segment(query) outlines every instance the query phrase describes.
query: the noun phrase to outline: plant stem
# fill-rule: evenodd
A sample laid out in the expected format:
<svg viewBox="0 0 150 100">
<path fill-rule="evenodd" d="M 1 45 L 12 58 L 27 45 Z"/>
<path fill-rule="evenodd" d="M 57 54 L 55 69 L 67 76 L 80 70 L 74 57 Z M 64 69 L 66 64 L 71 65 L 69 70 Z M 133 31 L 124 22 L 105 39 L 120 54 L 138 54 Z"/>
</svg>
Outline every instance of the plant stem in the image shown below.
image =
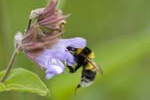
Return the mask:
<svg viewBox="0 0 150 100">
<path fill-rule="evenodd" d="M 0 81 L 0 82 L 4 82 L 8 75 L 13 65 L 18 51 L 19 47 L 15 49 L 12 55 L 8 65 L 5 73 L 2 77 Z"/>
<path fill-rule="evenodd" d="M 20 46 L 16 47 L 12 55 L 8 65 L 6 69 L 6 71 L 2 77 L 0 81 L 2 84 L 4 82 L 8 75 L 10 71 L 13 66 L 14 62 L 16 58 L 16 56 L 18 52 L 18 51 L 20 48 Z M 25 33 L 27 33 L 30 28 L 31 22 L 33 20 L 29 19 L 26 31 Z"/>
<path fill-rule="evenodd" d="M 30 28 L 30 27 L 32 20 L 30 18 L 28 21 L 27 28 L 25 33 L 27 33 Z"/>
</svg>

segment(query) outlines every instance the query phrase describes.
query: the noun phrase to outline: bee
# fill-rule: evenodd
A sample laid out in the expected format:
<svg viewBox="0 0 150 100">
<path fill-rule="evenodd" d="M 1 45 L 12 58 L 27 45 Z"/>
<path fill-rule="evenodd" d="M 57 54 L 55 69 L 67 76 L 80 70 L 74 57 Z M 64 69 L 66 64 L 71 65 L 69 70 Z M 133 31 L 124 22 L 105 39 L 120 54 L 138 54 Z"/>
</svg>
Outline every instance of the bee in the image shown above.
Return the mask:
<svg viewBox="0 0 150 100">
<path fill-rule="evenodd" d="M 93 61 L 94 57 L 94 53 L 91 49 L 87 47 L 83 48 L 79 48 L 67 47 L 67 48 L 74 57 L 76 61 L 77 64 L 74 69 L 72 66 L 66 66 L 68 67 L 70 72 L 72 73 L 76 72 L 81 66 L 83 68 L 82 71 L 80 83 L 77 85 L 76 89 L 80 88 L 81 87 L 86 87 L 90 85 L 94 82 L 96 75 L 96 73 L 99 71 L 102 75 L 103 73 L 103 72 L 101 68 Z"/>
</svg>

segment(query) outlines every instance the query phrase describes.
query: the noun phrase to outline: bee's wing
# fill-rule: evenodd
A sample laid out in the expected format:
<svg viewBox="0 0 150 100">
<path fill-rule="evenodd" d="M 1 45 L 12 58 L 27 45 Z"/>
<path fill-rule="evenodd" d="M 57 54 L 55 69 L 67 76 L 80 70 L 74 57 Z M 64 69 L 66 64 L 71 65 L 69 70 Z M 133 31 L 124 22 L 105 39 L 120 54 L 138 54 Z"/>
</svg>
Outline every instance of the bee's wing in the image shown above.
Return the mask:
<svg viewBox="0 0 150 100">
<path fill-rule="evenodd" d="M 103 71 L 101 67 L 97 65 L 94 61 L 86 57 L 86 59 L 92 66 L 96 68 L 97 71 L 101 74 L 103 74 Z"/>
</svg>

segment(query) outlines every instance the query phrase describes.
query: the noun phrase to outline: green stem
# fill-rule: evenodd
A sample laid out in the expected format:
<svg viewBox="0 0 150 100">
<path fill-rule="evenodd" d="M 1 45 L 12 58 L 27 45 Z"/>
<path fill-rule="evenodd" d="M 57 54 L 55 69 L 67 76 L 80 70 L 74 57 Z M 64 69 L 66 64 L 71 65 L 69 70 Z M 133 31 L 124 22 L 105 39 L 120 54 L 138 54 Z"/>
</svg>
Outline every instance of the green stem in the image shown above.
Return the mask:
<svg viewBox="0 0 150 100">
<path fill-rule="evenodd" d="M 32 20 L 33 19 L 29 19 L 28 22 L 26 30 L 25 34 L 26 33 L 27 33 L 30 28 L 30 27 Z"/>
<path fill-rule="evenodd" d="M 0 81 L 0 82 L 4 82 L 8 75 L 13 65 L 18 51 L 19 47 L 15 49 L 12 55 L 8 65 L 5 73 L 2 77 Z"/>
<path fill-rule="evenodd" d="M 0 81 L 1 82 L 3 83 L 6 79 L 10 71 L 13 66 L 14 62 L 16 58 L 16 56 L 18 52 L 18 51 L 20 48 L 20 46 L 18 46 L 14 51 L 12 55 L 8 65 L 5 73 L 2 77 Z M 29 19 L 26 31 L 25 33 L 27 33 L 30 28 L 31 22 L 33 20 Z"/>
</svg>

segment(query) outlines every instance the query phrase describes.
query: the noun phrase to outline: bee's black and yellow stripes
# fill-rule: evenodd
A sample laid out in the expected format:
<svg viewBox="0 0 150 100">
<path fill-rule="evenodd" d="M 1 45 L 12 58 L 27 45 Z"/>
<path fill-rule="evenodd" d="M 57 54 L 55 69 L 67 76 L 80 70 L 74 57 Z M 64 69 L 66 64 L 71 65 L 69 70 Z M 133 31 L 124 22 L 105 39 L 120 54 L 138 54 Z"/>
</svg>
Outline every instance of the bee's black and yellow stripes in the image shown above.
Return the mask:
<svg viewBox="0 0 150 100">
<path fill-rule="evenodd" d="M 84 87 L 90 85 L 92 82 L 93 84 L 94 78 L 95 80 L 96 72 L 97 72 L 96 69 L 87 59 L 91 60 L 94 59 L 95 56 L 93 51 L 87 47 L 83 48 L 76 48 L 68 47 L 68 50 L 71 51 L 71 52 L 74 56 L 76 60 L 77 64 L 74 69 L 72 67 L 68 66 L 68 67 L 70 70 L 70 72 L 76 72 L 82 65 L 83 69 L 82 72 L 81 81 L 79 85 L 78 84 L 77 88 L 82 87 Z"/>
</svg>

